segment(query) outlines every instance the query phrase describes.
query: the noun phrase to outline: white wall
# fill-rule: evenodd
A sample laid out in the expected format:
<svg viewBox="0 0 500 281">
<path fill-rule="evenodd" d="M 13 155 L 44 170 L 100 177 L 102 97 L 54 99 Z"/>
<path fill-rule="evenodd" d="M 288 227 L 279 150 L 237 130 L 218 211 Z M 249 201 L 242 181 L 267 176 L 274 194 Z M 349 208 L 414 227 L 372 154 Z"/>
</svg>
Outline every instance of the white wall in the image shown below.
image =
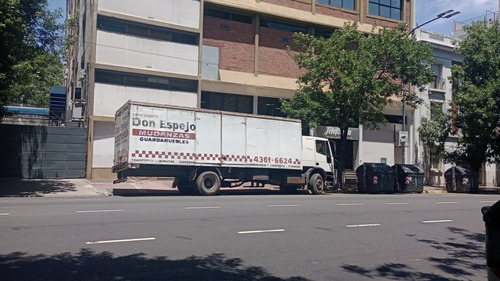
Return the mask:
<svg viewBox="0 0 500 281">
<path fill-rule="evenodd" d="M 199 29 L 200 0 L 143 0 L 139 1 L 135 0 L 98 0 L 98 11 L 107 11 L 140 17 L 151 20 L 155 20 L 172 24 L 184 26 Z"/>
<path fill-rule="evenodd" d="M 92 168 L 108 168 L 112 167 L 113 163 L 114 143 L 114 122 L 103 122 L 95 121 L 94 124 L 93 145 Z"/>
<path fill-rule="evenodd" d="M 133 87 L 120 86 L 107 84 L 95 83 L 94 98 L 94 115 L 101 116 L 110 116 L 114 117 L 116 110 L 129 100 L 144 102 L 156 103 L 192 107 L 197 107 L 197 93 L 182 92 L 176 91 L 171 91 Z"/>
<path fill-rule="evenodd" d="M 198 46 L 142 38 L 98 30 L 96 41 L 96 63 L 143 69 L 152 70 L 197 76 L 198 74 Z"/>
</svg>

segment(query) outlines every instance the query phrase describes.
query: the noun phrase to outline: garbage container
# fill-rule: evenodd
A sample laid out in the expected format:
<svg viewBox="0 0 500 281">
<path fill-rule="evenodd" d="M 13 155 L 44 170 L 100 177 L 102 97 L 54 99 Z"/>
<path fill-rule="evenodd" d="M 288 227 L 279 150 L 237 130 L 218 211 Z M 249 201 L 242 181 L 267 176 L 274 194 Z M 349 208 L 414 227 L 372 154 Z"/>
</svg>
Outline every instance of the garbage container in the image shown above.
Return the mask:
<svg viewBox="0 0 500 281">
<path fill-rule="evenodd" d="M 486 232 L 486 261 L 488 268 L 488 274 L 489 280 L 499 280 L 500 276 L 500 200 L 493 205 L 494 206 L 488 207 L 483 207 L 481 210 L 483 214 L 483 221 L 485 222 Z"/>
<path fill-rule="evenodd" d="M 478 183 L 478 173 L 475 171 L 464 167 L 454 166 L 445 171 L 444 175 L 446 182 L 446 188 L 447 192 L 463 192 L 474 193 L 479 190 Z"/>
<path fill-rule="evenodd" d="M 394 193 L 394 172 L 392 168 L 386 164 L 378 163 L 365 163 L 357 168 L 356 173 L 358 180 L 358 192 L 361 193 Z"/>
<path fill-rule="evenodd" d="M 397 164 L 393 166 L 395 174 L 395 192 L 412 193 L 422 193 L 424 188 L 424 177 L 425 177 L 423 169 L 418 166 L 409 164 Z"/>
</svg>

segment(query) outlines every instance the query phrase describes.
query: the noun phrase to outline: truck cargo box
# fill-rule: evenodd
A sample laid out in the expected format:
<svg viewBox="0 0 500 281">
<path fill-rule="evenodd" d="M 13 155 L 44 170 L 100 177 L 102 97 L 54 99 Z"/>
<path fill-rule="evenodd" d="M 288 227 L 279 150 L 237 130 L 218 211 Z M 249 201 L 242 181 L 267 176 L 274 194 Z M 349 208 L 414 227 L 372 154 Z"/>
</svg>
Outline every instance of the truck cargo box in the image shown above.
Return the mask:
<svg viewBox="0 0 500 281">
<path fill-rule="evenodd" d="M 115 127 L 115 147 L 113 172 L 117 172 L 138 164 L 193 166 L 247 167 L 252 168 L 290 169 L 302 170 L 301 159 L 302 145 L 300 120 L 200 109 L 189 108 L 129 101 L 116 112 Z"/>
</svg>

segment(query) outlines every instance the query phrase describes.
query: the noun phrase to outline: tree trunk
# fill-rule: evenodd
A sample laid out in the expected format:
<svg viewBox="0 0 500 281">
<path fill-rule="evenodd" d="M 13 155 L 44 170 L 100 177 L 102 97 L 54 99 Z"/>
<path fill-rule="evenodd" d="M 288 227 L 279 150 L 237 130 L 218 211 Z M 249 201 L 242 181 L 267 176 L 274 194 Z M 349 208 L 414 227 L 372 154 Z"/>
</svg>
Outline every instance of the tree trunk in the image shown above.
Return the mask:
<svg viewBox="0 0 500 281">
<path fill-rule="evenodd" d="M 339 151 L 338 156 L 338 163 L 339 165 L 337 171 L 337 176 L 339 187 L 340 189 L 344 189 L 344 174 L 345 162 L 344 164 L 345 158 L 345 149 L 348 130 L 348 128 L 340 128 L 340 147 L 336 150 Z"/>
</svg>

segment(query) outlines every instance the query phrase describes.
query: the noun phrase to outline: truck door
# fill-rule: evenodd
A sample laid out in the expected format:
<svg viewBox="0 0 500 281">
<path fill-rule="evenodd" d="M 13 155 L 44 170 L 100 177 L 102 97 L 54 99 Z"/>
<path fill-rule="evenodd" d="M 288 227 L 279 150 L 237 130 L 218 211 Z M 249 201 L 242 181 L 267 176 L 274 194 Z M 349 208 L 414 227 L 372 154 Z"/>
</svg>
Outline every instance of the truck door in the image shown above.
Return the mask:
<svg viewBox="0 0 500 281">
<path fill-rule="evenodd" d="M 320 140 L 316 140 L 316 166 L 321 167 L 325 172 L 334 174 L 333 173 L 334 169 L 333 156 L 331 149 L 331 148 L 328 141 Z"/>
</svg>

